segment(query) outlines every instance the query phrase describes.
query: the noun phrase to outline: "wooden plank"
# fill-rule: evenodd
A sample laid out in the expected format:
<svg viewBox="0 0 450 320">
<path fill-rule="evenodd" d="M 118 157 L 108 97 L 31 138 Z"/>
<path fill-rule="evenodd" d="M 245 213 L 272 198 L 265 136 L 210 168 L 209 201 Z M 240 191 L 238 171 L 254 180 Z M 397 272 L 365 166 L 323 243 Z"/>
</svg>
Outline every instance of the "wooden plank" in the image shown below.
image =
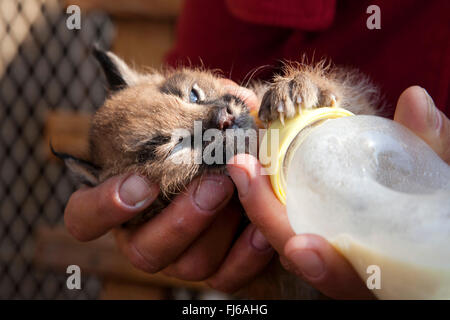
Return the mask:
<svg viewBox="0 0 450 320">
<path fill-rule="evenodd" d="M 77 5 L 81 8 L 82 12 L 97 10 L 104 11 L 113 16 L 118 17 L 142 17 L 160 19 L 175 19 L 179 14 L 182 6 L 183 0 L 129 0 L 125 1 L 109 0 L 63 0 L 63 4 L 66 6 L 71 5 Z"/>
<path fill-rule="evenodd" d="M 113 45 L 113 51 L 130 63 L 138 67 L 143 66 L 159 68 L 163 62 L 164 56 L 172 46 L 174 42 L 175 19 L 181 10 L 182 0 L 127 0 L 125 4 L 123 1 L 99 0 L 65 0 L 63 5 L 79 5 L 83 13 L 84 12 L 95 10 L 100 10 L 112 15 L 114 24 L 116 28 L 116 33 Z"/>
<path fill-rule="evenodd" d="M 50 150 L 50 142 L 56 151 L 70 154 L 78 157 L 85 158 L 88 154 L 88 136 L 91 118 L 90 114 L 76 112 L 62 111 L 48 112 L 44 130 L 44 143 L 45 153 L 48 159 L 53 160 L 57 158 L 53 156 Z"/>
<path fill-rule="evenodd" d="M 170 290 L 166 288 L 157 287 L 146 285 L 142 285 L 135 283 L 129 283 L 121 281 L 116 281 L 112 279 L 107 279 L 103 281 L 102 288 L 99 299 L 104 300 L 155 300 L 170 299 Z"/>
<path fill-rule="evenodd" d="M 164 57 L 173 45 L 175 37 L 175 26 L 173 23 L 143 20 L 115 19 L 116 33 L 112 50 L 129 64 L 138 69 L 142 69 L 142 67 L 148 67 L 159 68 L 164 62 Z"/>
<path fill-rule="evenodd" d="M 108 234 L 96 240 L 90 242 L 84 243 L 79 242 L 69 235 L 64 227 L 51 228 L 42 226 L 38 228 L 35 236 L 36 244 L 34 258 L 34 264 L 38 267 L 45 269 L 55 270 L 65 273 L 68 266 L 73 264 L 79 266 L 83 272 L 97 275 L 104 278 L 111 278 L 117 281 L 122 281 L 126 283 L 137 283 L 143 285 L 155 285 L 165 287 L 183 287 L 198 290 L 208 289 L 206 284 L 202 282 L 198 282 L 184 281 L 166 276 L 161 273 L 149 274 L 134 268 L 118 250 L 114 242 L 112 235 Z"/>
</svg>

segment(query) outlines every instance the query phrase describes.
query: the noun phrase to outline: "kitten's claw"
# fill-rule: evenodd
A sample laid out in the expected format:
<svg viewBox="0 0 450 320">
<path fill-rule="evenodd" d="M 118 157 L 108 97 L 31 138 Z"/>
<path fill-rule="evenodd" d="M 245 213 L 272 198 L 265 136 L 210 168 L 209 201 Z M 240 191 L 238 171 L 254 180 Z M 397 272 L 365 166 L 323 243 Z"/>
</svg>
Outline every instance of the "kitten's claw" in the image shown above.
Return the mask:
<svg viewBox="0 0 450 320">
<path fill-rule="evenodd" d="M 282 114 L 284 111 L 284 107 L 282 102 L 280 102 L 277 107 L 277 109 L 278 113 Z"/>
<path fill-rule="evenodd" d="M 279 119 L 283 126 L 285 125 L 284 118 L 284 113 L 283 112 L 279 112 Z"/>
<path fill-rule="evenodd" d="M 330 95 L 331 103 L 331 107 L 335 107 L 337 105 L 336 96 L 333 94 Z"/>
<path fill-rule="evenodd" d="M 302 113 L 302 99 L 300 95 L 299 94 L 296 98 L 295 102 L 296 100 L 296 102 L 298 113 L 300 116 Z"/>
</svg>

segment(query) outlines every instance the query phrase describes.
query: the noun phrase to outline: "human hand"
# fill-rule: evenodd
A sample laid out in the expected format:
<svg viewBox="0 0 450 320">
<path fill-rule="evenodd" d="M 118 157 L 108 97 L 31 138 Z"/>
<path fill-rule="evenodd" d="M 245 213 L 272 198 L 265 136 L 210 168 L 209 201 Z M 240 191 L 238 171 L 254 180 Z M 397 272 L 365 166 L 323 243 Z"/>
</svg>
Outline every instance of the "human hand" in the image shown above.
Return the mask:
<svg viewBox="0 0 450 320">
<path fill-rule="evenodd" d="M 426 91 L 426 90 L 418 86 L 413 86 L 405 90 L 400 96 L 394 116 L 394 120 L 408 128 L 422 139 L 446 162 L 450 164 L 450 121 L 435 105 L 432 99 Z"/>
<path fill-rule="evenodd" d="M 211 175 L 194 180 L 183 194 L 178 195 L 169 206 L 151 220 L 135 229 L 124 229 L 119 226 L 149 207 L 158 196 L 159 187 L 148 182 L 145 178 L 134 175 L 121 175 L 109 179 L 94 188 L 81 188 L 71 196 L 65 210 L 65 223 L 70 233 L 80 241 L 89 241 L 113 230 L 118 246 L 132 264 L 139 269 L 152 273 L 162 270 L 167 274 L 185 280 L 202 280 L 217 274 L 221 277 L 232 278 L 225 285 L 217 284 L 216 288 L 230 293 L 241 287 L 255 276 L 268 264 L 272 257 L 273 250 L 265 239 L 262 244 L 254 226 L 249 225 L 236 241 L 234 240 L 242 215 L 242 208 L 237 200 L 231 198 L 235 188 L 229 177 L 218 175 Z M 252 108 L 257 108 L 256 96 L 250 90 L 237 86 L 233 81 L 223 79 L 223 84 L 230 93 L 237 95 Z"/>
<path fill-rule="evenodd" d="M 289 225 L 285 208 L 274 196 L 268 177 L 260 174 L 262 168 L 258 160 L 249 155 L 237 155 L 233 162 L 228 166 L 230 174 L 238 190 L 240 199 L 248 216 L 251 220 L 274 247 L 280 255 L 280 259 L 285 268 L 299 276 L 327 296 L 338 299 L 367 298 L 373 298 L 372 294 L 367 288 L 352 267 L 344 257 L 321 236 L 309 234 L 295 235 Z M 407 127 L 423 139 L 446 161 L 450 162 L 450 121 L 434 105 L 433 101 L 421 87 L 410 87 L 399 98 L 394 120 Z"/>
<path fill-rule="evenodd" d="M 279 254 L 282 265 L 289 271 L 297 275 L 327 296 L 339 299 L 374 298 L 347 260 L 325 239 L 317 235 L 309 234 L 295 235 L 289 224 L 285 206 L 278 201 L 273 192 L 268 176 L 263 174 L 263 168 L 255 157 L 245 154 L 239 154 L 228 164 L 228 170 L 238 191 L 240 200 L 249 218 Z"/>
</svg>

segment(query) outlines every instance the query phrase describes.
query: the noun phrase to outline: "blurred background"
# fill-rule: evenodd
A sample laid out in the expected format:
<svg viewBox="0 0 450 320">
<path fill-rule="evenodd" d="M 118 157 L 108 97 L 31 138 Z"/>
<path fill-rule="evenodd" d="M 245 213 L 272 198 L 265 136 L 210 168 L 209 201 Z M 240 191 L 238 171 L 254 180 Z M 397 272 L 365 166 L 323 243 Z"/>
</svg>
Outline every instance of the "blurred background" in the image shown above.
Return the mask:
<svg viewBox="0 0 450 320">
<path fill-rule="evenodd" d="M 119 1 L 97 0 L 0 0 L 0 246 L 0 299 L 151 299 L 224 298 L 217 293 L 207 290 L 204 284 L 179 281 L 159 275 L 148 275 L 134 269 L 128 263 L 116 250 L 112 239 L 107 236 L 91 243 L 79 243 L 68 235 L 62 224 L 64 207 L 74 187 L 63 165 L 49 153 L 49 136 L 57 150 L 83 154 L 87 149 L 86 138 L 90 116 L 102 103 L 105 97 L 105 85 L 99 67 L 90 54 L 91 46 L 96 42 L 106 49 L 111 49 L 134 66 L 160 66 L 164 56 L 174 41 L 174 28 L 182 0 L 127 0 L 125 7 Z M 68 290 L 66 268 L 73 264 L 80 266 L 82 290 Z M 71 14 L 66 12 L 68 5 L 78 5 L 81 10 L 81 29 L 68 30 L 66 23 Z"/>
</svg>

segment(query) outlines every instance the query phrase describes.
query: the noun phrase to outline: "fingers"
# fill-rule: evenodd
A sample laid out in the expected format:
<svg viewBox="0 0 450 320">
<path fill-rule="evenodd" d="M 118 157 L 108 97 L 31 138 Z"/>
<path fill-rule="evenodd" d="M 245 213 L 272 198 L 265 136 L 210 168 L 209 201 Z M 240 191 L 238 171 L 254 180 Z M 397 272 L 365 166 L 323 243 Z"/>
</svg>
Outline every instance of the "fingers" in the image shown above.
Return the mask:
<svg viewBox="0 0 450 320">
<path fill-rule="evenodd" d="M 242 217 L 242 207 L 237 203 L 238 199 L 234 199 L 229 202 L 227 206 L 219 212 L 217 217 L 207 230 L 204 231 L 178 259 L 164 270 L 165 274 L 184 280 L 193 281 L 201 281 L 212 275 L 217 270 L 227 254 L 232 243 Z"/>
<path fill-rule="evenodd" d="M 278 252 L 283 252 L 284 246 L 288 239 L 294 235 L 288 221 L 285 206 L 280 203 L 273 193 L 271 185 L 268 176 L 263 174 L 263 169 L 258 160 L 253 156 L 246 154 L 240 154 L 232 158 L 227 167 L 230 174 L 238 190 L 240 200 L 249 218 L 258 228 L 272 245 Z"/>
<path fill-rule="evenodd" d="M 228 165 L 228 170 L 238 190 L 240 199 L 250 219 L 257 227 L 278 252 L 281 256 L 286 255 L 282 260 L 288 269 L 304 279 L 326 295 L 337 298 L 349 298 L 354 297 L 367 298 L 372 296 L 346 259 L 339 254 L 337 250 L 324 239 L 318 236 L 308 235 L 295 236 L 289 225 L 285 208 L 276 198 L 272 190 L 268 177 L 262 174 L 263 170 L 257 159 L 249 155 L 237 155 Z"/>
<path fill-rule="evenodd" d="M 228 202 L 233 194 L 234 188 L 233 184 L 228 177 L 219 175 L 212 175 L 201 178 L 197 178 L 188 188 L 185 194 L 180 195 L 165 209 L 149 221 L 135 230 L 119 230 L 118 238 L 123 240 L 122 249 L 133 265 L 139 269 L 152 273 L 156 272 L 167 266 L 181 255 L 200 235 L 204 230 L 210 226 L 221 210 Z"/>
<path fill-rule="evenodd" d="M 284 250 L 284 257 L 281 262 L 287 269 L 302 278 L 324 294 L 332 298 L 339 299 L 373 299 L 374 297 L 354 270 L 348 261 L 327 241 L 323 238 L 317 235 L 307 234 L 293 236 L 287 243 Z"/>
<path fill-rule="evenodd" d="M 83 188 L 72 194 L 66 207 L 64 218 L 66 226 L 70 233 L 77 239 L 81 241 L 88 241 L 96 238 L 106 233 L 112 228 L 117 226 L 127 221 L 150 205 L 158 195 L 159 191 L 158 186 L 150 184 L 142 177 L 135 175 L 121 175 L 109 179 L 94 188 Z"/>
<path fill-rule="evenodd" d="M 404 91 L 399 98 L 394 116 L 394 120 L 400 123 L 408 128 L 430 145 L 430 146 L 445 162 L 450 163 L 450 121 L 441 111 L 437 109 L 432 99 L 424 89 L 418 86 L 413 86 Z"/>
<path fill-rule="evenodd" d="M 261 273 L 271 260 L 274 253 L 274 251 L 264 236 L 257 229 L 254 225 L 249 225 L 244 231 L 232 248 L 230 252 L 218 271 L 212 277 L 207 280 L 208 285 L 217 290 L 229 293 L 233 293 L 246 285 L 259 274 Z"/>
</svg>

